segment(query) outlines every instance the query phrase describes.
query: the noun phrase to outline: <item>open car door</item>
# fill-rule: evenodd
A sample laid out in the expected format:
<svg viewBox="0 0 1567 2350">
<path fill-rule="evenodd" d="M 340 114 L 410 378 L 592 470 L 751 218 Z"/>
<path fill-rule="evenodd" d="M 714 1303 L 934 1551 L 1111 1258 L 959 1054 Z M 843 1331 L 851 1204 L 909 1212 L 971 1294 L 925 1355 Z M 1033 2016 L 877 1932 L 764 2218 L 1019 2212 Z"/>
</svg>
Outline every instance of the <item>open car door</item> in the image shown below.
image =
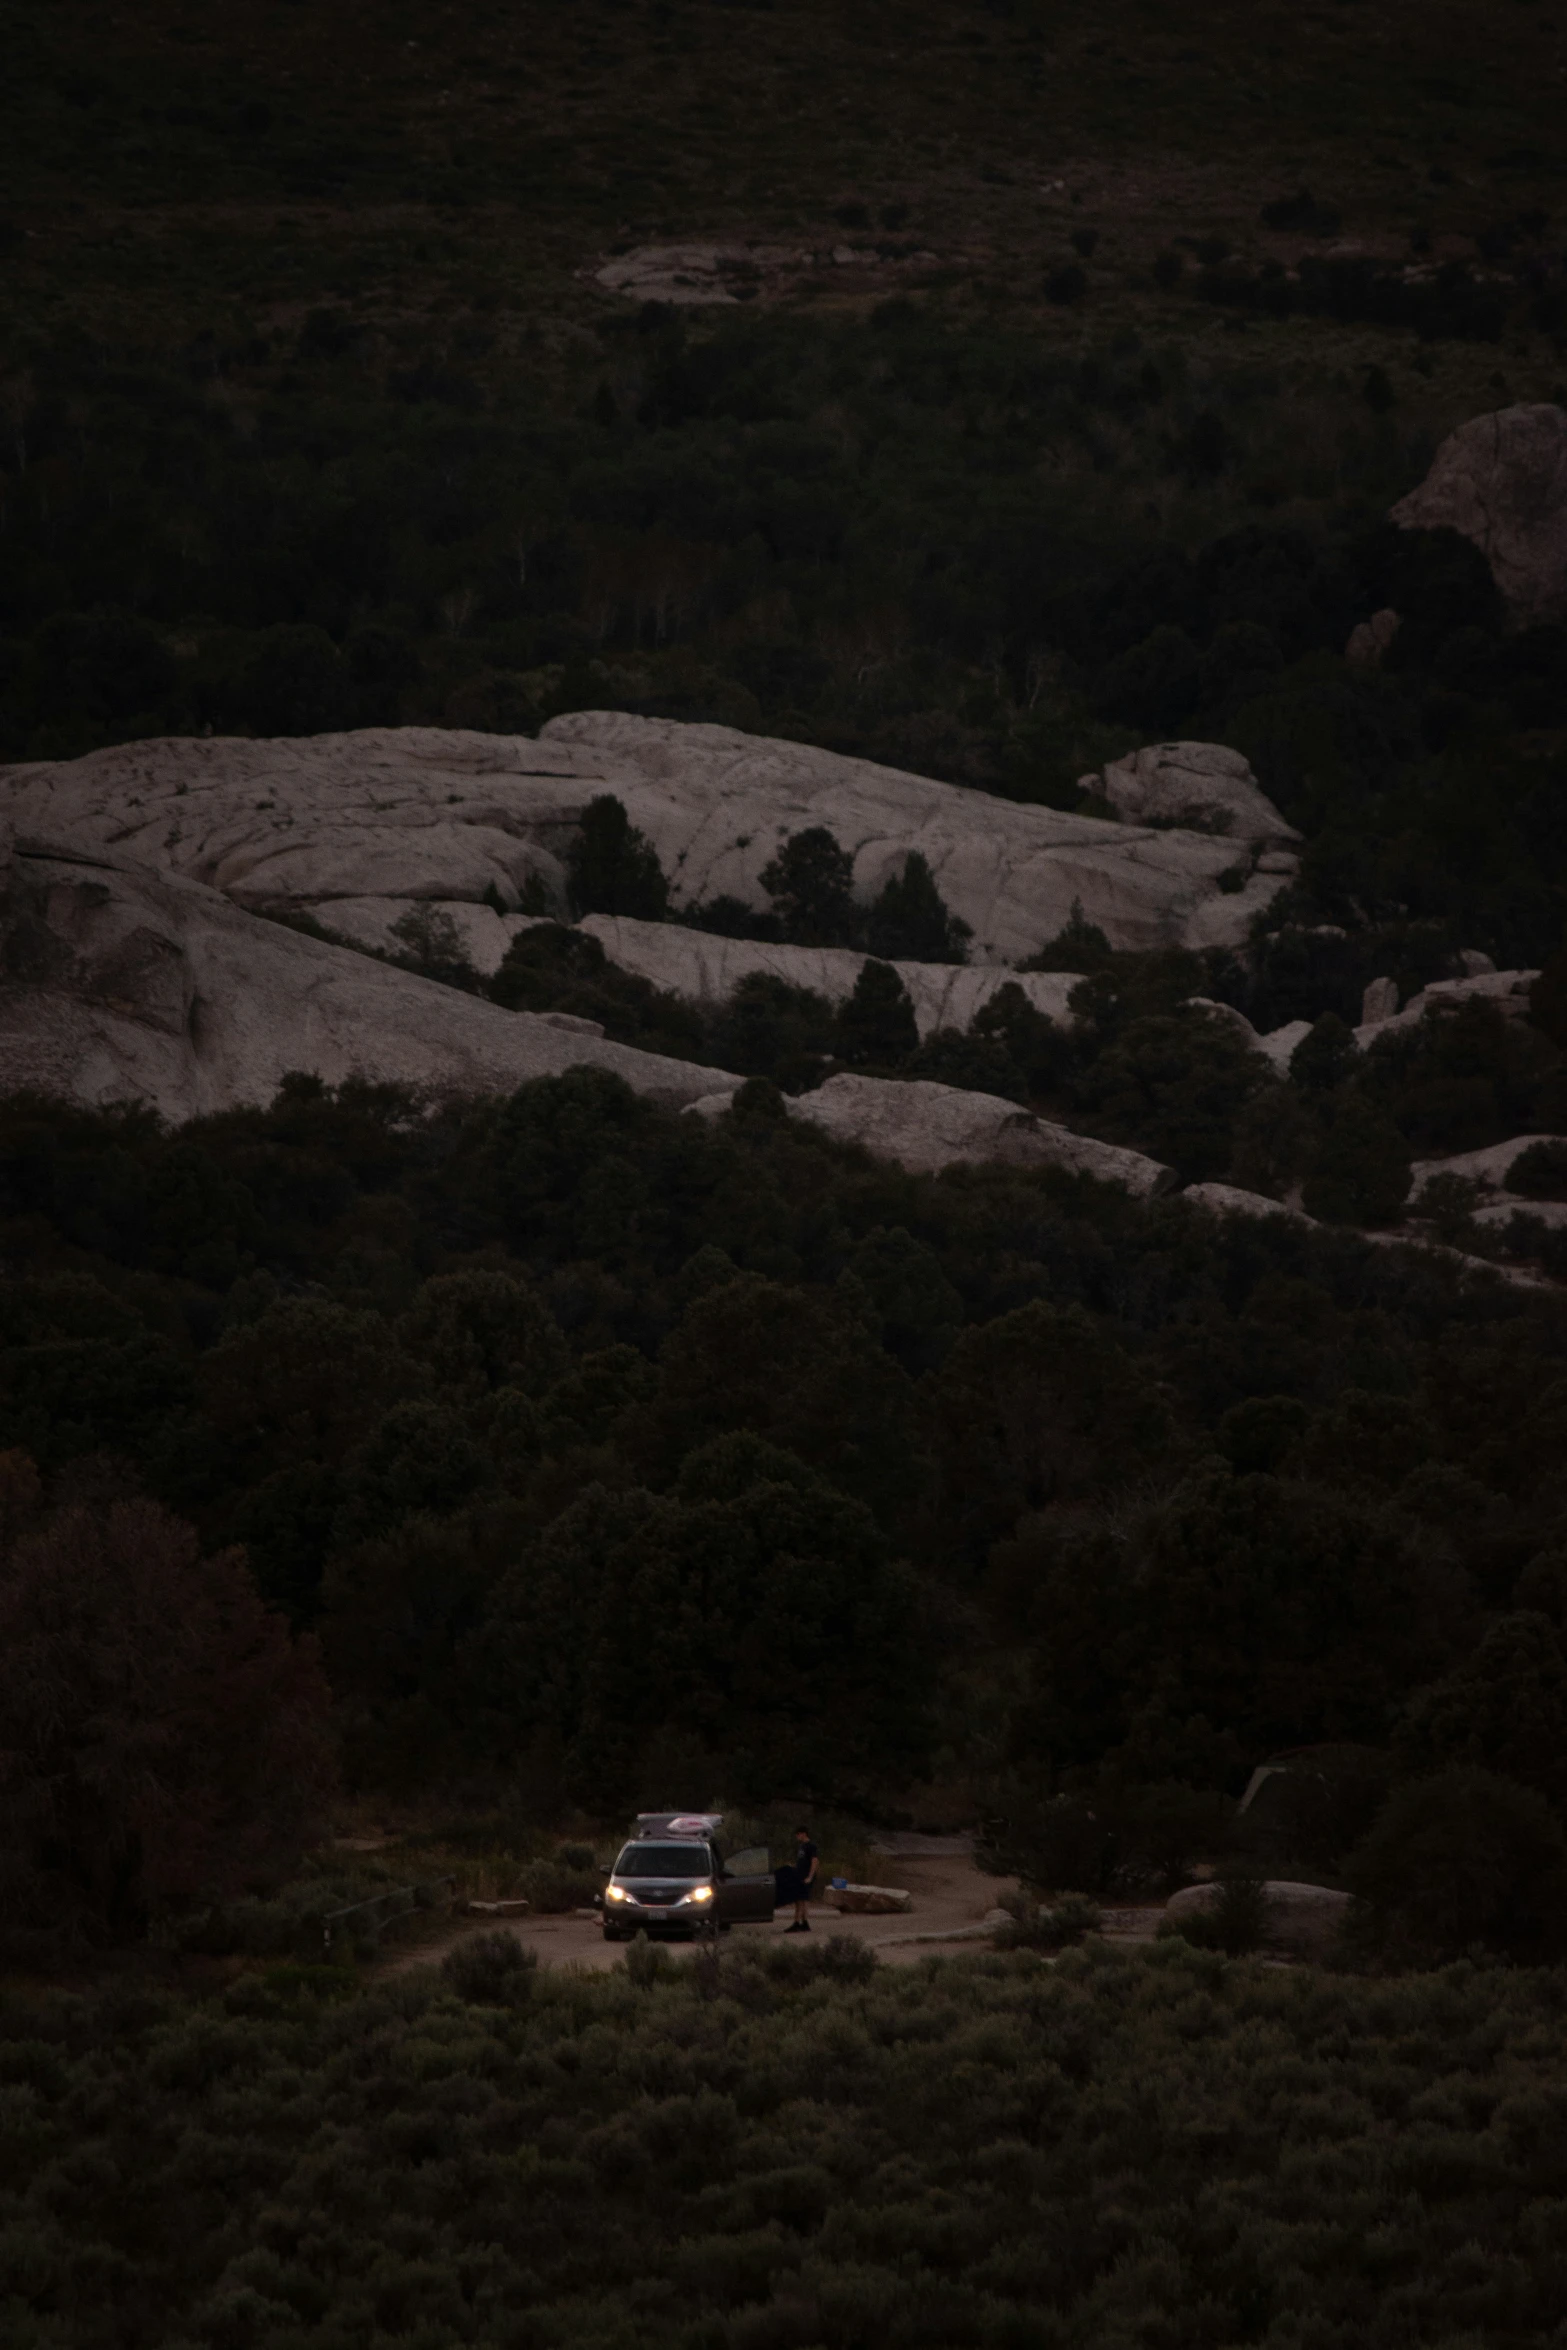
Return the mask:
<svg viewBox="0 0 1567 2350">
<path fill-rule="evenodd" d="M 719 1886 L 719 1916 L 725 1922 L 771 1921 L 775 1907 L 775 1880 L 767 1849 L 759 1846 L 731 1855 L 725 1864 Z"/>
</svg>

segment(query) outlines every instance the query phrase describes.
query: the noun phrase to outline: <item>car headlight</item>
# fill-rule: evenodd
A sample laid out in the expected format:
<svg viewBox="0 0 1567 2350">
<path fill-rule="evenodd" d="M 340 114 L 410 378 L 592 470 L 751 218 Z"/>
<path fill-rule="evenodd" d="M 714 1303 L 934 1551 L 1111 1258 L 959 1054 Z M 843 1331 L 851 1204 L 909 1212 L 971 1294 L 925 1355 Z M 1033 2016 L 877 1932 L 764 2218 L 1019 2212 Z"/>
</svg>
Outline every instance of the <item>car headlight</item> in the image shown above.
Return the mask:
<svg viewBox="0 0 1567 2350">
<path fill-rule="evenodd" d="M 611 1883 L 606 1890 L 609 1901 L 622 1903 L 626 1902 L 630 1897 L 624 1889 Z"/>
<path fill-rule="evenodd" d="M 684 1906 L 688 1904 L 705 1904 L 711 1902 L 713 1898 L 712 1887 L 701 1886 L 692 1889 L 687 1895 L 683 1896 L 677 1906 Z"/>
</svg>

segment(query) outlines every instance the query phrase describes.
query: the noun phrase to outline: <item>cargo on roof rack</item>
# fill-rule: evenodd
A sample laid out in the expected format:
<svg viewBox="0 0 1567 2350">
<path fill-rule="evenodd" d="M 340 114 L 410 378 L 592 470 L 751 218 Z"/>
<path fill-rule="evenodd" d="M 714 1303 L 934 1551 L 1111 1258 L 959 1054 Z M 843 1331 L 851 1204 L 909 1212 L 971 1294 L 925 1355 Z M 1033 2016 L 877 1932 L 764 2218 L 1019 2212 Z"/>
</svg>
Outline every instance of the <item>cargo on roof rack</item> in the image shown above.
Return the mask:
<svg viewBox="0 0 1567 2350">
<path fill-rule="evenodd" d="M 636 1817 L 636 1833 L 639 1837 L 668 1835 L 702 1837 L 716 1834 L 722 1825 L 723 1815 L 715 1813 L 682 1812 L 678 1813 L 639 1813 Z"/>
</svg>

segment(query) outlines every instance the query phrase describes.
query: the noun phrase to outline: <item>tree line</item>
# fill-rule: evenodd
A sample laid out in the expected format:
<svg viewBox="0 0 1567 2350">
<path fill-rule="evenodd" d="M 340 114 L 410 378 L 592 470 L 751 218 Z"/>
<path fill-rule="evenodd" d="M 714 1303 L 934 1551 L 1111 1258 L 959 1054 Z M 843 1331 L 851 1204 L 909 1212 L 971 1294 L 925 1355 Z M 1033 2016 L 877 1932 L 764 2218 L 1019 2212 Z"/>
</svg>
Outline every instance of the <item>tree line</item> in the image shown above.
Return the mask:
<svg viewBox="0 0 1567 2350">
<path fill-rule="evenodd" d="M 924 1771 L 974 1787 L 1048 1880 L 1062 1804 L 1123 1806 L 1125 1881 L 1177 1880 L 1258 1762 L 1280 1748 L 1345 1745 L 1380 1755 L 1370 1795 L 1294 1845 L 1339 1870 L 1397 1791 L 1468 1770 L 1503 1783 L 1520 1850 L 1554 1853 L 1562 1835 L 1553 1745 L 1562 1684 L 1561 1303 L 1322 1228 L 1215 1219 L 1075 1179 L 986 1168 L 918 1178 L 827 1142 L 753 1085 L 716 1127 L 662 1110 L 583 1068 L 490 1103 L 424 1108 L 396 1089 L 291 1079 L 274 1104 L 164 1130 L 152 1116 L 12 1097 L 0 1128 L 0 1208 L 13 1262 L 0 1331 L 0 1449 L 7 1451 L 7 1718 L 36 1725 L 7 1761 L 5 1848 L 29 1931 L 100 1936 L 181 1906 L 218 1841 L 231 1856 L 208 1890 L 269 1881 L 338 1766 L 355 1788 L 509 1787 L 536 1818 L 727 1790 L 748 1801 L 805 1793 L 877 1815 Z M 210 1737 L 222 1762 L 196 1861 L 161 1841 Z M 1500 1903 L 1474 1929 L 1522 1956 L 1558 1929 Z M 150 1723 L 129 1699 L 145 1643 L 161 1644 Z M 288 1752 L 253 1736 L 265 1690 L 290 1689 L 277 1732 Z M 1196 1796 L 1209 1810 L 1167 1833 L 1136 1824 Z M 1405 1904 L 1412 1945 L 1440 1948 L 1448 1932 Z M 83 1743 L 96 1706 L 117 1724 L 112 1754 Z"/>
</svg>

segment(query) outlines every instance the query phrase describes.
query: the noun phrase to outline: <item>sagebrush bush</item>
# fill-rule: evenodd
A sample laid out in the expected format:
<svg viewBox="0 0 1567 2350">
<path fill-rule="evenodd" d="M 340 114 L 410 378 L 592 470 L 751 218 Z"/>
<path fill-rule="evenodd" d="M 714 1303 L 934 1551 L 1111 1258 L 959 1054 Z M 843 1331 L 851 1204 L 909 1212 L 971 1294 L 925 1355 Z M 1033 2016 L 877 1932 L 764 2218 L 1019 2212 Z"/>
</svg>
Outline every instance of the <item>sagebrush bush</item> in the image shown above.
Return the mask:
<svg viewBox="0 0 1567 2350">
<path fill-rule="evenodd" d="M 440 1963 L 442 1975 L 463 2000 L 486 2005 L 514 2005 L 530 1992 L 538 1962 L 536 1952 L 523 1946 L 515 1936 L 501 1929 L 468 1935 L 447 1952 Z"/>
<path fill-rule="evenodd" d="M 997 1927 L 993 1941 L 998 1950 L 1024 1949 L 1057 1950 L 1082 1941 L 1088 1934 L 1098 1932 L 1103 1921 L 1100 1905 L 1086 1894 L 1065 1893 L 1044 1904 L 1027 1893 L 1002 1895 L 1000 1905 L 1011 1912 L 1010 1922 Z"/>
<path fill-rule="evenodd" d="M 540 1971 L 520 2005 L 485 1978 L 468 2001 L 447 1970 L 405 1972 L 352 1995 L 322 1970 L 277 1970 L 191 2003 L 126 1979 L 99 1996 L 9 1995 L 0 2009 L 0 2069 L 10 2114 L 0 2195 L 9 2339 L 132 2350 L 244 2340 L 264 2321 L 280 2346 L 415 2338 L 434 2350 L 525 2336 L 638 2350 L 669 2341 L 671 2308 L 706 2340 L 918 2346 L 939 2339 L 995 2350 L 1036 2337 L 1043 2302 L 1068 2343 L 1178 2337 L 1196 2305 L 1213 2340 L 1277 2349 L 1336 2334 L 1351 2294 L 1357 2338 L 1425 2350 L 1452 2343 L 1455 2308 L 1485 2350 L 1534 2350 L 1560 2321 L 1549 2201 L 1567 2032 L 1556 1975 L 1466 1967 L 1393 1981 L 1264 1969 L 1173 1941 L 1133 1954 L 1091 1940 L 1044 1966 L 1024 1952 L 876 1967 L 873 1951 L 803 1940 L 719 1953 L 714 1983 L 686 1964 L 592 1975 Z"/>
</svg>

